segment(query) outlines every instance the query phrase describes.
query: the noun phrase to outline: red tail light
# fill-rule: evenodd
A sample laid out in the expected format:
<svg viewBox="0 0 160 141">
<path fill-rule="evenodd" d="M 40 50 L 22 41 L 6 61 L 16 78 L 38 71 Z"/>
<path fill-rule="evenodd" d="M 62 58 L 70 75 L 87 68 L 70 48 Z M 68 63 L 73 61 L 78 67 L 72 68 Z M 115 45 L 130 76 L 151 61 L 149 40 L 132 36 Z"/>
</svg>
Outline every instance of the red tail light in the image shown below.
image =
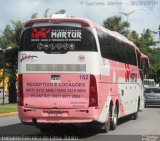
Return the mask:
<svg viewBox="0 0 160 141">
<path fill-rule="evenodd" d="M 81 27 L 89 27 L 89 25 L 87 23 L 83 22 L 81 23 Z"/>
<path fill-rule="evenodd" d="M 89 107 L 97 107 L 98 105 L 98 100 L 97 89 L 97 85 L 96 80 L 94 75 L 90 75 L 90 90 L 89 103 Z"/>
<path fill-rule="evenodd" d="M 18 77 L 18 104 L 19 106 L 23 106 L 24 105 L 23 98 L 23 79 L 22 74 L 19 74 Z"/>
</svg>

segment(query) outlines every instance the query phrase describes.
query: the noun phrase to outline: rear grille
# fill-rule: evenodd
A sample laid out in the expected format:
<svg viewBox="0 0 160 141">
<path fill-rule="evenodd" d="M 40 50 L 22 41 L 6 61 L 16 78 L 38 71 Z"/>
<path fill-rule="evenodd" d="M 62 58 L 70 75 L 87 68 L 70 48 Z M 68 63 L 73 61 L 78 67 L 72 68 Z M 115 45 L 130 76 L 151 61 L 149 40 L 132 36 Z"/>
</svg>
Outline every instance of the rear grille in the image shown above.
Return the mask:
<svg viewBox="0 0 160 141">
<path fill-rule="evenodd" d="M 86 72 L 86 64 L 26 64 L 26 71 L 75 71 L 82 72 Z"/>
</svg>

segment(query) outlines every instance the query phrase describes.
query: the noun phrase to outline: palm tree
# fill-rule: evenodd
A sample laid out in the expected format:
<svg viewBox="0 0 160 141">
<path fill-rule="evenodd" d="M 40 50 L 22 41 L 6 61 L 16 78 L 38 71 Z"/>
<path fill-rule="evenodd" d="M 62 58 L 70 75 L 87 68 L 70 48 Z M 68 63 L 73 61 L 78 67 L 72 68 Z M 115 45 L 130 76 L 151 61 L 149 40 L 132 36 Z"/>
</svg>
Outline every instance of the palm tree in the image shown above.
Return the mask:
<svg viewBox="0 0 160 141">
<path fill-rule="evenodd" d="M 104 27 L 110 30 L 119 32 L 121 34 L 125 36 L 128 36 L 129 32 L 128 27 L 129 29 L 130 24 L 126 21 L 122 21 L 122 18 L 121 17 L 113 16 L 111 17 L 110 17 L 105 20 L 104 19 L 103 25 Z"/>
<path fill-rule="evenodd" d="M 12 49 L 8 50 L 7 49 L 4 53 L 6 54 L 2 57 L 5 57 L 5 61 L 2 62 L 2 58 L 0 61 L 0 63 L 5 63 L 4 64 L 4 67 L 5 69 L 6 63 L 9 64 L 8 69 L 7 68 L 9 75 L 9 81 L 8 85 L 9 91 L 9 103 L 13 103 L 17 102 L 16 87 L 16 78 L 17 62 L 18 52 L 19 42 L 16 41 L 16 36 L 18 32 L 22 29 L 24 24 L 20 21 L 15 21 L 13 20 L 11 21 L 12 25 L 6 25 L 5 29 L 4 29 L 3 33 L 0 38 L 0 48 L 5 49 L 8 47 L 12 47 Z"/>
<path fill-rule="evenodd" d="M 135 31 L 131 31 L 133 32 L 130 32 L 128 36 L 129 40 L 130 40 L 135 43 L 138 48 L 140 46 L 139 41 L 139 36 L 137 32 Z"/>
<path fill-rule="evenodd" d="M 54 13 L 57 14 L 65 14 L 66 12 L 66 10 L 62 9 Z"/>
<path fill-rule="evenodd" d="M 143 30 L 143 33 L 141 33 L 141 40 L 144 40 L 146 47 L 152 46 L 156 45 L 156 42 L 153 35 L 155 33 L 149 29 L 145 29 L 147 30 Z"/>
</svg>

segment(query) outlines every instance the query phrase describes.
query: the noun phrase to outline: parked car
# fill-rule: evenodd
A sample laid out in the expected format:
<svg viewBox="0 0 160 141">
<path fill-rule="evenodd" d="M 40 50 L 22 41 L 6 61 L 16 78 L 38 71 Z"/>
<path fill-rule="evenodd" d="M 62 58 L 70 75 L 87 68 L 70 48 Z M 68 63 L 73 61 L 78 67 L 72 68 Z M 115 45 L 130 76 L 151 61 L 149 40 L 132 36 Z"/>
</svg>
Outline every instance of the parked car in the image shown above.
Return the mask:
<svg viewBox="0 0 160 141">
<path fill-rule="evenodd" d="M 149 87 L 145 89 L 144 92 L 145 103 L 145 107 L 147 107 L 147 105 L 160 105 L 160 87 Z"/>
</svg>

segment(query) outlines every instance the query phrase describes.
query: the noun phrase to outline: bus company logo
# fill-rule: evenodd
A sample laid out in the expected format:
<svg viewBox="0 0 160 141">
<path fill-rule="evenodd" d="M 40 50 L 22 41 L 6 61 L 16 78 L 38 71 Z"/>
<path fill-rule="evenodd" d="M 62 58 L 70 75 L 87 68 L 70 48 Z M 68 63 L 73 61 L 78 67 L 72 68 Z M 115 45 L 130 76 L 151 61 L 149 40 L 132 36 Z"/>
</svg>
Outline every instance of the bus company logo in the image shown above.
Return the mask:
<svg viewBox="0 0 160 141">
<path fill-rule="evenodd" d="M 64 29 L 66 30 L 52 30 L 51 33 L 51 38 L 56 39 L 81 39 L 82 38 L 82 34 L 81 30 L 70 30 L 66 29 L 68 30 Z"/>
<path fill-rule="evenodd" d="M 51 31 L 50 28 L 42 28 L 38 29 L 36 28 L 32 28 L 33 32 L 32 31 L 31 38 L 34 39 L 41 38 L 46 39 L 48 35 Z"/>
<path fill-rule="evenodd" d="M 20 58 L 20 62 L 24 62 L 22 61 L 29 62 L 35 62 L 36 61 L 38 57 L 33 55 L 21 54 Z"/>
</svg>

